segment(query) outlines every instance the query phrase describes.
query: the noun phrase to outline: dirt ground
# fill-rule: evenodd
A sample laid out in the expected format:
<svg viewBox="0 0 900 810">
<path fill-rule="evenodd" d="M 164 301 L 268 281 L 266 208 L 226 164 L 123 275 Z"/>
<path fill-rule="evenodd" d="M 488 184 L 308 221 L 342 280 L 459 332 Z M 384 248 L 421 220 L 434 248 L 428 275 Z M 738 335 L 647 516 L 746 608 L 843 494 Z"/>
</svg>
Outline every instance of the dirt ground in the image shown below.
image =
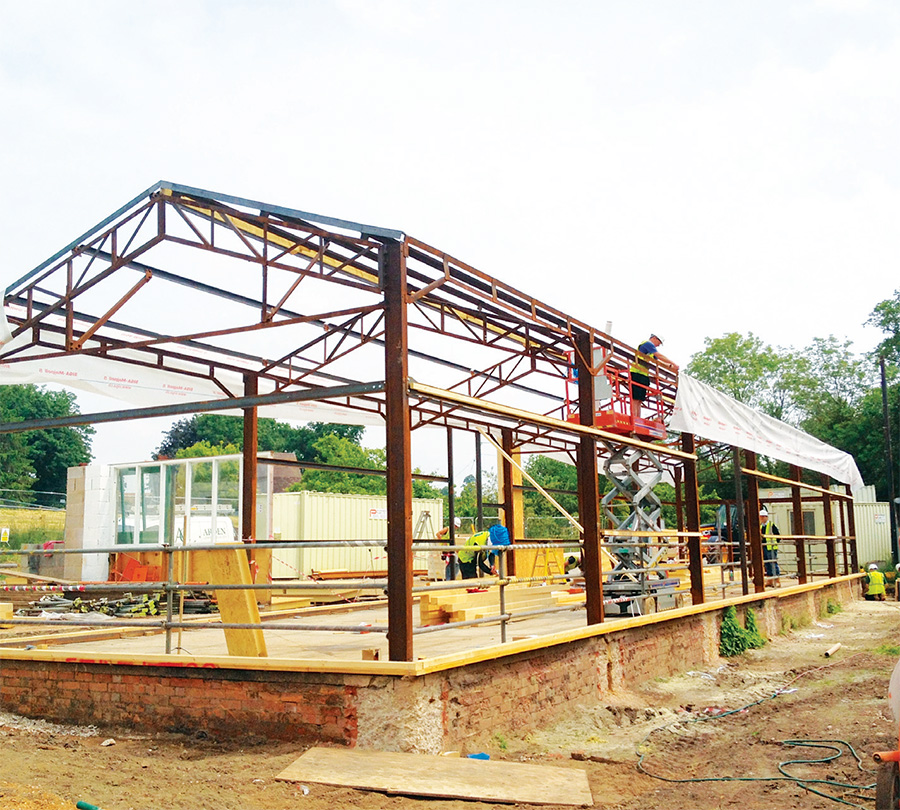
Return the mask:
<svg viewBox="0 0 900 810">
<path fill-rule="evenodd" d="M 646 808 L 813 808 L 842 806 L 812 790 L 841 798 L 846 805 L 873 808 L 875 771 L 871 753 L 896 747 L 897 735 L 886 701 L 888 678 L 900 654 L 900 604 L 859 602 L 772 640 L 764 647 L 709 670 L 646 683 L 641 689 L 594 708 L 573 707 L 569 719 L 523 738 L 498 730 L 489 753 L 494 760 L 523 761 L 580 769 L 587 772 L 596 807 L 623 810 Z M 79 799 L 107 810 L 181 809 L 200 810 L 323 810 L 337 808 L 412 810 L 470 810 L 507 805 L 454 800 L 435 800 L 324 786 L 277 782 L 274 777 L 304 751 L 302 746 L 248 739 L 217 742 L 200 736 L 158 736 L 55 725 L 0 714 L 0 806 L 24 810 L 72 808 Z M 827 741 L 842 753 L 826 763 L 782 765 L 785 774 L 807 780 L 804 785 L 779 773 L 779 763 L 835 756 L 831 749 L 787 746 L 784 740 Z M 840 641 L 842 646 L 830 659 L 824 651 Z M 665 781 L 661 778 L 717 781 Z"/>
</svg>

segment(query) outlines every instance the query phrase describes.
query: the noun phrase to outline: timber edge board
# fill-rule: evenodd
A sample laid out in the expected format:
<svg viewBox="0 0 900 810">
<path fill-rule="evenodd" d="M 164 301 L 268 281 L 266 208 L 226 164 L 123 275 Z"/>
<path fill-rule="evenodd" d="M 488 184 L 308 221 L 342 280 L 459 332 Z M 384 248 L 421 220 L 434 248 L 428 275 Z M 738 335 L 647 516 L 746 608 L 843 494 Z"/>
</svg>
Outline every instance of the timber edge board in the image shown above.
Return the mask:
<svg viewBox="0 0 900 810">
<path fill-rule="evenodd" d="M 613 621 L 548 635 L 495 645 L 465 652 L 407 662 L 261 658 L 219 656 L 205 657 L 157 654 L 133 655 L 99 654 L 94 658 L 89 650 L 73 654 L 64 650 L 38 650 L 0 649 L 0 661 L 9 660 L 108 666 L 143 666 L 169 668 L 174 672 L 184 669 L 217 669 L 340 674 L 351 676 L 383 676 L 416 677 L 464 666 L 587 639 L 634 628 L 725 609 L 729 607 L 783 598 L 856 581 L 864 577 L 865 573 L 857 573 L 762 593 L 753 593 L 652 614 Z"/>
</svg>

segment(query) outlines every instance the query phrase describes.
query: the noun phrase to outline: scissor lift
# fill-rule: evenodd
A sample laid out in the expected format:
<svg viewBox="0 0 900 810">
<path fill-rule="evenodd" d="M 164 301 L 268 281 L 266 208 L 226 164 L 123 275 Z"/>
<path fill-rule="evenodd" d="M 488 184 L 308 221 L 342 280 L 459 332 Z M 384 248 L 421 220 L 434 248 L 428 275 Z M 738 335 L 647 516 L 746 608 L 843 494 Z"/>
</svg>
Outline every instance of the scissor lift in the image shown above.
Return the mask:
<svg viewBox="0 0 900 810">
<path fill-rule="evenodd" d="M 603 587 L 608 613 L 652 613 L 658 608 L 675 607 L 675 592 L 680 580 L 666 577 L 659 568 L 666 558 L 666 548 L 660 544 L 660 536 L 654 533 L 665 531 L 662 521 L 662 504 L 654 490 L 663 479 L 665 471 L 658 455 L 649 449 L 622 445 L 603 462 L 603 473 L 614 486 L 601 500 L 601 507 L 616 531 L 616 544 L 608 549 L 618 562 L 606 575 Z M 632 414 L 631 376 L 629 371 L 604 367 L 595 379 L 595 426 L 612 433 L 631 436 L 647 441 L 665 438 L 664 407 L 657 376 L 651 375 L 647 393 L 639 415 Z M 577 422 L 577 370 L 570 355 L 566 403 L 568 420 Z"/>
</svg>

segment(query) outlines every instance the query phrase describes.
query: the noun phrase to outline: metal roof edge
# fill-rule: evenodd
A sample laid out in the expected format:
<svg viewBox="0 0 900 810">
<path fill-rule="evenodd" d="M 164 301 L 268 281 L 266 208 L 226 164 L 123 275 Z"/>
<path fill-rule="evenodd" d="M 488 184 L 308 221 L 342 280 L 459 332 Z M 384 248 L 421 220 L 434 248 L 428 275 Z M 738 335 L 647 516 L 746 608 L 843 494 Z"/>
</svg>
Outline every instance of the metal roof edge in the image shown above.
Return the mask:
<svg viewBox="0 0 900 810">
<path fill-rule="evenodd" d="M 190 186 L 160 180 L 135 197 L 27 273 L 6 287 L 4 294 L 13 293 L 23 284 L 112 222 L 143 199 L 164 188 L 189 195 L 208 198 L 246 207 L 258 208 L 261 214 L 268 213 L 299 219 L 309 220 L 324 225 L 357 231 L 363 236 L 372 236 L 401 241 L 406 237 L 403 231 L 372 226 L 338 218 L 324 216 L 291 208 L 264 203 L 246 198 L 223 194 Z"/>
<path fill-rule="evenodd" d="M 269 213 L 296 219 L 308 220 L 321 224 L 357 231 L 362 235 L 373 236 L 401 241 L 406 237 L 403 231 L 368 225 L 343 219 L 319 215 L 314 213 L 266 203 L 246 198 L 239 197 L 179 184 L 165 182 L 160 184 L 161 187 L 193 196 L 198 196 L 218 200 L 232 204 L 247 207 L 258 208 L 261 214 Z"/>
</svg>

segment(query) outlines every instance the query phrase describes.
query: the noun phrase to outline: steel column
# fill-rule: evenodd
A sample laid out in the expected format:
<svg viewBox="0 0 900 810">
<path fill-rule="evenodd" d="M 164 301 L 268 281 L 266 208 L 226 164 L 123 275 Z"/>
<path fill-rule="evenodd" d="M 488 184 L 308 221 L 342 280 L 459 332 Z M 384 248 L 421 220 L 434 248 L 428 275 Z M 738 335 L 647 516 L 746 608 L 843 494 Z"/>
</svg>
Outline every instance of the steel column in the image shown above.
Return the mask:
<svg viewBox="0 0 900 810">
<path fill-rule="evenodd" d="M 476 499 L 476 520 L 475 525 L 476 531 L 483 531 L 483 520 L 484 516 L 483 509 L 483 483 L 482 454 L 481 447 L 482 437 L 480 433 L 476 431 L 473 433 L 475 440 L 475 469 Z"/>
<path fill-rule="evenodd" d="M 841 543 L 843 567 L 842 572 L 845 575 L 851 573 L 848 546 L 848 533 L 847 524 L 845 516 L 845 503 L 843 499 L 836 499 L 839 518 Z"/>
<path fill-rule="evenodd" d="M 688 539 L 688 549 L 692 604 L 696 605 L 704 603 L 703 570 L 703 564 L 700 533 L 700 513 L 696 463 L 695 459 L 690 459 L 683 462 L 685 489 L 685 514 L 687 531 L 691 533 Z M 682 450 L 686 453 L 695 454 L 695 438 L 693 434 L 683 433 L 681 437 Z"/>
<path fill-rule="evenodd" d="M 747 476 L 748 494 L 747 534 L 750 541 L 751 558 L 754 587 L 756 592 L 763 592 L 765 588 L 765 573 L 762 546 L 761 527 L 759 517 L 760 508 L 758 479 L 752 475 Z M 752 472 L 757 469 L 757 458 L 755 453 L 744 449 L 745 467 Z"/>
<path fill-rule="evenodd" d="M 829 577 L 833 578 L 837 576 L 837 565 L 835 549 L 834 530 L 834 523 L 831 505 L 832 500 L 830 494 L 823 494 L 823 505 L 825 524 L 828 573 Z M 821 479 L 823 489 L 828 490 L 829 484 L 829 477 L 823 473 Z"/>
<path fill-rule="evenodd" d="M 504 427 L 501 433 L 501 446 L 504 453 L 500 454 L 500 473 L 502 488 L 501 498 L 504 512 L 504 524 L 508 530 L 511 543 L 515 543 L 524 537 L 524 523 L 522 510 L 517 508 L 517 501 L 521 501 L 522 495 L 521 488 L 516 487 L 517 482 L 521 484 L 521 474 L 509 460 L 515 457 L 513 431 Z M 515 575 L 515 555 L 511 555 L 511 559 L 507 569 L 510 575 Z"/>
<path fill-rule="evenodd" d="M 448 513 L 449 543 L 456 546 L 455 503 L 456 498 L 455 489 L 453 438 L 453 428 L 447 426 L 447 455 Z M 451 552 L 445 567 L 449 572 L 449 579 L 453 580 L 456 578 L 457 568 L 456 554 Z"/>
<path fill-rule="evenodd" d="M 850 555 L 851 553 L 851 572 L 856 573 L 859 569 L 859 565 L 855 521 L 855 500 L 847 500 L 848 520 L 848 531 L 851 538 Z M 845 484 L 845 491 L 847 495 L 852 497 L 852 492 L 849 484 Z"/>
<path fill-rule="evenodd" d="M 747 526 L 745 510 L 745 501 L 743 491 L 743 479 L 740 449 L 732 445 L 732 455 L 735 483 L 736 531 L 738 539 L 738 552 L 740 560 L 743 595 L 748 595 L 749 591 L 747 549 Z M 734 536 L 732 532 L 729 536 L 733 548 Z"/>
<path fill-rule="evenodd" d="M 673 472 L 675 495 L 675 501 L 677 528 L 679 532 L 685 531 L 685 523 L 684 508 L 683 491 L 682 487 L 683 483 L 683 475 L 681 467 L 676 467 Z M 679 539 L 679 544 L 683 543 Z"/>
<path fill-rule="evenodd" d="M 585 580 L 587 623 L 591 625 L 603 622 L 605 617 L 603 602 L 600 532 L 600 497 L 598 475 L 596 442 L 592 437 L 583 435 L 579 439 L 577 455 L 577 467 L 579 516 L 583 529 L 583 572 Z M 593 347 L 589 334 L 579 333 L 575 340 L 575 356 L 578 381 L 579 423 L 593 427 L 595 423 L 595 403 L 594 380 L 592 369 Z"/>
<path fill-rule="evenodd" d="M 385 310 L 385 402 L 388 536 L 387 541 L 388 575 L 389 660 L 400 661 L 413 661 L 412 576 L 412 509 L 410 412 L 408 394 L 408 362 L 407 291 L 405 245 L 388 240 L 380 252 L 380 268 Z"/>
<path fill-rule="evenodd" d="M 242 540 L 256 540 L 257 465 L 258 449 L 258 409 L 253 407 L 243 409 L 243 468 L 241 513 L 242 531 Z M 258 377 L 247 373 L 244 377 L 244 396 L 255 398 L 258 394 Z"/>
<path fill-rule="evenodd" d="M 806 540 L 798 536 L 805 534 L 802 507 L 801 490 L 800 486 L 801 478 L 801 468 L 796 465 L 791 465 L 791 476 L 798 482 L 797 486 L 792 487 L 792 506 L 793 512 L 792 533 L 797 536 L 795 543 L 798 571 L 798 584 L 806 584 L 808 577 L 806 555 Z"/>
</svg>

